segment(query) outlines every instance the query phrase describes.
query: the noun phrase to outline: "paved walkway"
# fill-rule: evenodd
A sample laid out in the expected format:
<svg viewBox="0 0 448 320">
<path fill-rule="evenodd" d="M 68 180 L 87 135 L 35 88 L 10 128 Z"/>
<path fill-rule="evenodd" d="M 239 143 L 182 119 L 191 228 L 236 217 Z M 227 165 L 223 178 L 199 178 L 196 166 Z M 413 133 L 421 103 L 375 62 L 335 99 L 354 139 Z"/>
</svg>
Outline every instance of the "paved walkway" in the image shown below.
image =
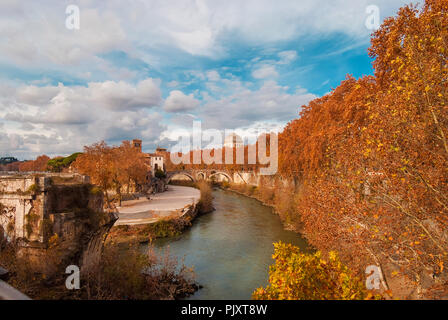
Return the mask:
<svg viewBox="0 0 448 320">
<path fill-rule="evenodd" d="M 181 209 L 190 204 L 196 203 L 200 198 L 200 191 L 195 188 L 169 185 L 167 191 L 153 195 L 151 195 L 151 199 L 149 200 L 143 197 L 138 200 L 122 201 L 122 207 L 117 207 L 119 214 L 119 219 L 114 225 L 132 225 L 149 223 L 157 221 L 161 218 L 171 216 Z"/>
</svg>

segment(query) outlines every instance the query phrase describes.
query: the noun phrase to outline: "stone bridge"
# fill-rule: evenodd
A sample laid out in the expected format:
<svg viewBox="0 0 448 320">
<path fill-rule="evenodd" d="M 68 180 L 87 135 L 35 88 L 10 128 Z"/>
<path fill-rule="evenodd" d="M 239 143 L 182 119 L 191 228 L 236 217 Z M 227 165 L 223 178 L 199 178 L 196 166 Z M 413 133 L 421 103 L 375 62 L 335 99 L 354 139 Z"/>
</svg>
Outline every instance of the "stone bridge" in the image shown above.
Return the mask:
<svg viewBox="0 0 448 320">
<path fill-rule="evenodd" d="M 243 184 L 258 185 L 259 181 L 259 177 L 257 173 L 253 171 L 239 171 L 233 172 L 225 170 L 196 169 L 184 170 L 167 172 L 167 184 L 172 180 L 185 180 L 195 182 L 202 180 L 210 181 L 213 180 L 219 182 L 228 182 L 238 184 Z"/>
</svg>

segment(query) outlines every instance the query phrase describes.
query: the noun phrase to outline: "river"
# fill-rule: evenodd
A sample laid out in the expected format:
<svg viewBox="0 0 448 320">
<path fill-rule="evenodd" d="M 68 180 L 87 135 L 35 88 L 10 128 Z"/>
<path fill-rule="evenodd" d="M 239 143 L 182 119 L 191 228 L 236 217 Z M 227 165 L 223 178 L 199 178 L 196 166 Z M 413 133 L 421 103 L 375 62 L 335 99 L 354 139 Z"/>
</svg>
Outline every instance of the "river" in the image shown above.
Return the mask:
<svg viewBox="0 0 448 320">
<path fill-rule="evenodd" d="M 197 282 L 204 287 L 187 299 L 251 299 L 252 292 L 258 287 L 267 285 L 269 265 L 273 263 L 272 255 L 274 250 L 273 242 L 281 241 L 299 246 L 303 250 L 308 251 L 307 242 L 296 233 L 284 230 L 281 221 L 271 208 L 263 205 L 258 201 L 229 191 L 215 190 L 213 203 L 216 210 L 211 213 L 201 216 L 194 220 L 192 227 L 179 236 L 174 238 L 158 239 L 154 244 L 157 249 L 169 249 L 170 254 L 184 260 L 185 266 L 194 267 Z"/>
</svg>

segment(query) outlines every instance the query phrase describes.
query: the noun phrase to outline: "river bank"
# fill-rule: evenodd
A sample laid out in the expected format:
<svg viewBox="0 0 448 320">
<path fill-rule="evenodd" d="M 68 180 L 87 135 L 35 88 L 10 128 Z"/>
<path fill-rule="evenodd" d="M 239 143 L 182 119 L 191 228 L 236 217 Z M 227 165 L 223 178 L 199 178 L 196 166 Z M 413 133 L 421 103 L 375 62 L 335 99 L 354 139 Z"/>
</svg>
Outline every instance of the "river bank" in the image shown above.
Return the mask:
<svg viewBox="0 0 448 320">
<path fill-rule="evenodd" d="M 192 222 L 198 214 L 204 214 L 213 211 L 211 189 L 209 185 L 204 182 L 190 186 L 192 187 L 173 185 L 168 186 L 168 190 L 164 193 L 158 194 L 148 199 L 137 200 L 124 202 L 121 208 L 119 208 L 119 219 L 109 233 L 108 242 L 120 243 L 133 242 L 143 243 L 150 242 L 157 238 L 172 237 L 177 236 L 192 225 Z"/>
<path fill-rule="evenodd" d="M 280 218 L 285 229 L 296 233 L 306 239 L 307 235 L 300 220 L 300 216 L 290 207 L 297 206 L 298 189 L 293 191 L 281 187 L 281 190 L 276 190 L 269 186 L 263 185 L 260 187 L 246 185 L 224 184 L 219 186 L 220 188 L 254 199 L 255 199 L 265 206 L 270 207 Z M 397 274 L 397 269 L 393 266 L 385 263 L 382 267 L 382 285 L 380 291 L 384 298 L 389 299 L 392 297 L 392 291 L 394 296 L 407 299 L 412 299 L 416 297 L 415 292 L 415 287 L 412 282 L 406 277 Z M 296 214 L 297 218 L 292 222 L 290 221 L 291 212 Z M 356 269 L 351 269 L 361 277 L 363 276 L 363 272 Z M 342 250 L 339 248 L 332 250 L 341 254 Z M 278 201 L 277 197 L 282 197 L 282 201 Z M 282 213 L 282 208 L 285 212 Z"/>
<path fill-rule="evenodd" d="M 218 187 L 224 190 L 230 191 L 235 193 L 259 201 L 263 205 L 272 209 L 274 213 L 279 216 L 283 224 L 285 230 L 292 231 L 302 235 L 302 229 L 300 224 L 296 221 L 295 225 L 289 222 L 284 218 L 277 205 L 274 203 L 267 201 L 261 197 L 259 193 L 256 192 L 258 187 L 253 185 L 249 185 L 231 184 L 228 183 L 224 184 L 219 184 Z"/>
<path fill-rule="evenodd" d="M 257 200 L 225 190 L 215 189 L 213 193 L 215 211 L 211 214 L 199 215 L 192 226 L 178 236 L 154 240 L 152 246 L 159 250 L 169 250 L 170 254 L 184 261 L 185 265 L 194 268 L 197 280 L 204 288 L 186 299 L 251 299 L 253 291 L 257 288 L 267 284 L 269 267 L 273 262 L 272 255 L 274 251 L 273 243 L 280 241 L 298 246 L 305 252 L 309 251 L 306 241 L 297 234 L 284 229 L 278 216 L 268 207 L 263 205 Z M 141 249 L 146 251 L 147 245 L 142 244 Z"/>
<path fill-rule="evenodd" d="M 107 242 L 118 243 L 133 243 L 131 242 L 146 243 L 151 242 L 158 238 L 172 237 L 180 235 L 184 230 L 191 226 L 193 221 L 197 215 L 199 210 L 197 203 L 186 207 L 168 216 L 164 216 L 156 218 L 152 221 L 146 223 L 132 224 L 128 225 L 122 224 L 113 227 L 109 233 Z"/>
</svg>

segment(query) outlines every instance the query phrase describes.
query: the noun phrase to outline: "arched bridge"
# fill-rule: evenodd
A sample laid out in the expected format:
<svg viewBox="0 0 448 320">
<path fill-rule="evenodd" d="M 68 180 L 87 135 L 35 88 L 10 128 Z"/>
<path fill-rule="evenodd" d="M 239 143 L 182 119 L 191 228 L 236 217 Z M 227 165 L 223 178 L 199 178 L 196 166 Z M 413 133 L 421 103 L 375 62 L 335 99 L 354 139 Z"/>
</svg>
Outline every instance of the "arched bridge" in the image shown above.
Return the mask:
<svg viewBox="0 0 448 320">
<path fill-rule="evenodd" d="M 203 180 L 211 181 L 212 180 L 220 182 L 234 182 L 234 173 L 222 170 L 183 170 L 177 171 L 167 172 L 167 184 L 172 180 L 188 180 L 194 182 L 198 181 Z"/>
</svg>

